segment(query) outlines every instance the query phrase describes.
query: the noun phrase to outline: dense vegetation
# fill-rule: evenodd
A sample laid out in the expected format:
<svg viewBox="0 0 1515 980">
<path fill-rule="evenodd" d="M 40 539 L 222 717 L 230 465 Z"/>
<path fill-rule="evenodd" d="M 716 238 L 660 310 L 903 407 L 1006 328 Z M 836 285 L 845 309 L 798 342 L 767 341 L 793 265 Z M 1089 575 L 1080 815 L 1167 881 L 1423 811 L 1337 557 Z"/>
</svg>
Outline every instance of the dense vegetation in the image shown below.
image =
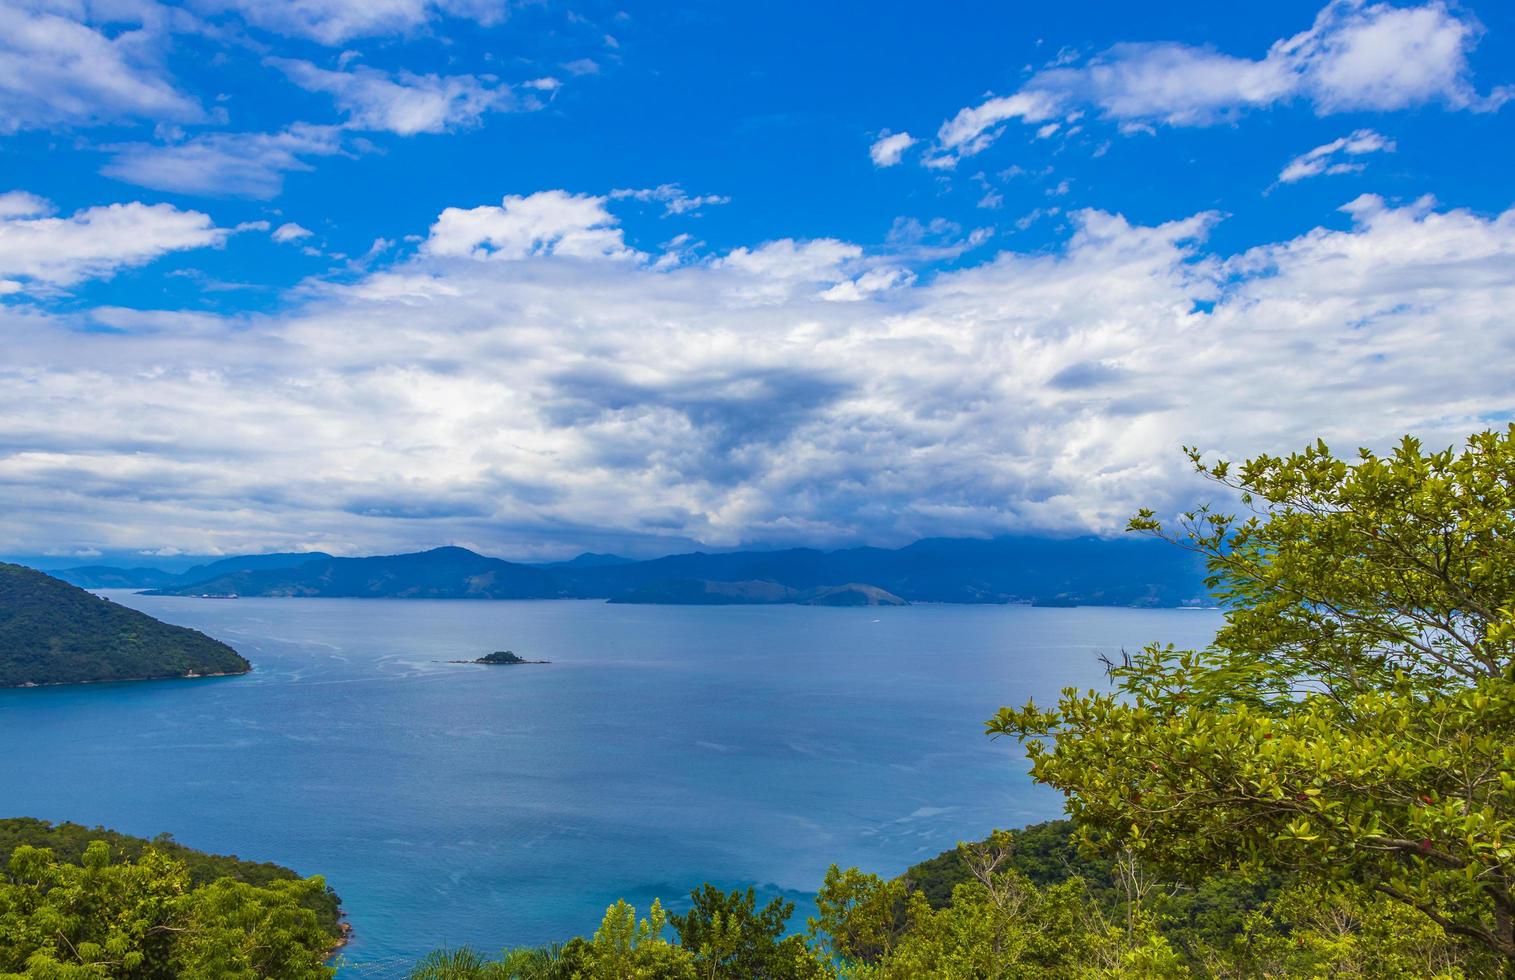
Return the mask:
<svg viewBox="0 0 1515 980">
<path fill-rule="evenodd" d="M 303 879 L 284 869 L 204 854 L 165 841 L 149 842 L 67 824 L 53 827 L 35 820 L 0 821 L 0 848 L 7 854 L 0 871 L 0 980 L 255 980 L 324 980 L 335 972 L 325 964 L 340 935 L 333 915 L 335 899 L 319 877 Z M 36 846 L 35 840 L 58 847 Z"/>
<path fill-rule="evenodd" d="M 1264 456 L 1235 467 L 1190 456 L 1199 472 L 1235 491 L 1251 515 L 1241 520 L 1204 507 L 1183 517 L 1174 539 L 1203 556 L 1228 620 L 1211 647 L 1197 652 L 1154 645 L 1111 665 L 1113 692 L 1066 690 L 1055 708 L 1002 709 L 987 730 L 1024 741 L 1037 779 L 1065 791 L 1073 821 L 996 834 L 888 881 L 852 868 L 828 872 L 803 939 L 783 938 L 784 902 L 757 911 L 751 894 L 696 891 L 688 917 L 669 917 L 656 903 L 643 921 L 623 902 L 611 907 L 595 936 L 549 950 L 515 951 L 492 963 L 468 952 L 438 954 L 417 968 L 416 978 L 843 977 L 855 978 L 1186 977 L 1515 977 L 1515 428 L 1472 436 L 1464 452 L 1427 452 L 1408 438 L 1387 458 L 1363 450 L 1349 463 L 1320 444 L 1286 458 Z M 1154 515 L 1142 513 L 1132 527 L 1166 537 Z"/>
<path fill-rule="evenodd" d="M 144 614 L 106 600 L 40 572 L 17 565 L 0 563 L 0 687 L 247 672 L 251 666 L 230 647 L 191 629 L 168 625 Z"/>
<path fill-rule="evenodd" d="M 0 868 L 5 867 L 16 850 L 23 846 L 49 849 L 58 861 L 79 864 L 91 842 L 104 841 L 115 860 L 139 861 L 149 850 L 157 851 L 185 866 L 193 887 L 205 886 L 223 878 L 258 886 L 266 886 L 278 881 L 298 881 L 301 875 L 290 869 L 273 863 L 246 861 L 233 856 L 211 854 L 188 847 L 165 834 L 149 840 L 98 827 L 91 828 L 68 822 L 53 824 L 33 818 L 0 818 Z M 340 899 L 331 889 L 325 888 L 303 897 L 302 903 L 314 913 L 321 928 L 335 940 L 342 932 Z"/>
<path fill-rule="evenodd" d="M 1003 710 L 989 728 L 1026 740 L 1037 778 L 1069 793 L 1070 808 L 1096 845 L 1128 849 L 1163 874 L 1191 878 L 1197 871 L 1281 869 L 1327 889 L 1365 888 L 1508 964 L 1515 964 L 1515 427 L 1470 438 L 1466 451 L 1426 453 L 1410 438 L 1383 459 L 1364 450 L 1353 464 L 1334 458 L 1323 444 L 1287 458 L 1261 457 L 1234 468 L 1192 457 L 1201 473 L 1236 490 L 1257 512 L 1243 521 L 1204 509 L 1185 516 L 1177 538 L 1208 557 L 1212 586 L 1228 607 L 1227 622 L 1211 648 L 1198 652 L 1151 646 L 1114 667 L 1115 693 L 1066 691 L 1057 707 Z M 1137 529 L 1164 533 L 1150 513 L 1135 520 Z"/>
</svg>

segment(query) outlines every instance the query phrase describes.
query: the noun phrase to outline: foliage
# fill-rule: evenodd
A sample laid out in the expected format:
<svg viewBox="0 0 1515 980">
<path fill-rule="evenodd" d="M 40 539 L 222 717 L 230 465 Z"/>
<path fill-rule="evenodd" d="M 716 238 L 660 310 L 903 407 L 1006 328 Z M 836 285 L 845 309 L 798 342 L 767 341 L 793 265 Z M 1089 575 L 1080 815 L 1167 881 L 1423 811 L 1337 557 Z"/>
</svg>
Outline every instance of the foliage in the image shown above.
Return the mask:
<svg viewBox="0 0 1515 980">
<path fill-rule="evenodd" d="M 475 951 L 466 947 L 461 949 L 435 951 L 422 960 L 410 974 L 411 980 L 566 980 L 567 975 L 560 948 L 520 949 L 507 951 L 500 961 L 491 961 Z"/>
<path fill-rule="evenodd" d="M 1115 692 L 1065 691 L 1055 708 L 1001 709 L 988 731 L 1025 740 L 1036 778 L 1069 793 L 1069 810 L 1096 845 L 1133 852 L 1157 872 L 1192 881 L 1217 872 L 1282 874 L 1329 889 L 1369 888 L 1509 964 L 1515 963 L 1515 472 L 1515 430 L 1470 437 L 1465 450 L 1428 453 L 1408 437 L 1386 458 L 1363 450 L 1352 464 L 1335 458 L 1323 443 L 1286 458 L 1263 456 L 1235 468 L 1190 454 L 1198 472 L 1238 492 L 1253 514 L 1241 519 L 1202 508 L 1184 516 L 1174 538 L 1208 557 L 1210 584 L 1226 608 L 1226 624 L 1209 649 L 1189 652 L 1154 645 L 1114 666 Z M 1161 523 L 1144 511 L 1132 527 L 1164 535 Z"/>
<path fill-rule="evenodd" d="M 1035 885 L 1044 886 L 1060 883 L 1073 876 L 1083 879 L 1089 892 L 1103 901 L 1111 900 L 1115 887 L 1115 861 L 1107 856 L 1093 853 L 1079 847 L 1073 822 L 1053 819 L 1014 831 L 1014 844 L 1005 860 L 1008 868 L 1013 869 Z M 951 902 L 956 886 L 972 879 L 973 875 L 964 857 L 964 847 L 958 846 L 911 867 L 902 876 L 912 888 L 919 891 L 934 908 L 943 908 Z"/>
<path fill-rule="evenodd" d="M 231 648 L 197 631 L 167 624 L 99 597 L 37 571 L 17 565 L 0 563 L 0 687 L 173 677 L 246 672 L 251 666 Z"/>
<path fill-rule="evenodd" d="M 784 937 L 785 927 L 794 910 L 794 903 L 775 897 L 759 912 L 754 890 L 724 892 L 707 883 L 691 893 L 691 910 L 668 917 L 681 945 L 692 953 L 699 977 L 739 980 L 807 980 L 827 975 L 799 936 Z"/>
<path fill-rule="evenodd" d="M 818 917 L 811 922 L 811 935 L 824 942 L 846 976 L 869 980 L 904 980 L 915 977 L 953 978 L 1004 977 L 1175 977 L 1188 975 L 1178 952 L 1171 948 L 1150 914 L 1130 915 L 1124 923 L 1112 922 L 1078 876 L 1040 887 L 1014 868 L 1015 836 L 1000 830 L 982 844 L 961 845 L 956 855 L 969 877 L 953 889 L 951 902 L 935 908 L 922 891 L 908 891 L 902 915 L 899 900 L 910 886 L 905 877 L 889 882 L 857 871 L 832 868 L 817 899 Z"/>
<path fill-rule="evenodd" d="M 590 939 L 576 938 L 561 946 L 535 950 L 511 950 L 498 961 L 486 961 L 470 950 L 433 952 L 411 972 L 411 980 L 745 980 L 826 980 L 834 975 L 798 936 L 784 937 L 785 925 L 793 910 L 792 904 L 776 898 L 759 912 L 753 890 L 724 892 L 708 884 L 692 892 L 690 911 L 671 917 L 656 900 L 646 918 L 638 920 L 634 908 L 622 901 L 609 907 L 599 929 Z M 670 929 L 677 934 L 679 942 L 669 941 Z"/>
<path fill-rule="evenodd" d="M 150 841 L 98 827 L 92 828 L 68 822 L 54 824 L 31 818 L 0 818 L 0 869 L 7 865 L 13 852 L 23 845 L 49 849 L 59 862 L 81 864 L 86 850 L 93 841 L 104 841 L 116 860 L 139 861 L 150 850 L 160 852 L 186 867 L 192 889 L 204 886 L 224 878 L 257 886 L 268 886 L 280 881 L 299 881 L 301 876 L 291 869 L 271 863 L 246 861 L 233 856 L 216 855 L 196 850 L 179 843 L 165 833 Z M 342 936 L 340 897 L 328 887 L 302 894 L 301 903 L 316 914 L 318 923 L 335 944 Z"/>
<path fill-rule="evenodd" d="M 148 849 L 138 860 L 113 862 L 108 844 L 97 840 L 88 845 L 79 864 L 60 861 L 48 849 L 22 845 L 11 853 L 7 873 L 0 881 L 0 979 L 25 978 L 32 980 L 199 980 L 319 980 L 335 973 L 324 964 L 333 941 L 305 903 L 326 887 L 320 878 L 273 881 L 261 886 L 224 878 L 196 888 L 185 864 L 156 849 Z"/>
<path fill-rule="evenodd" d="M 1419 911 L 1368 888 L 1331 889 L 1320 886 L 1294 885 L 1279 892 L 1271 901 L 1247 915 L 1241 929 L 1226 942 L 1198 949 L 1198 957 L 1208 974 L 1220 978 L 1286 977 L 1431 978 L 1453 980 L 1489 974 L 1493 969 L 1485 957 L 1470 955 L 1467 949 Z"/>
</svg>

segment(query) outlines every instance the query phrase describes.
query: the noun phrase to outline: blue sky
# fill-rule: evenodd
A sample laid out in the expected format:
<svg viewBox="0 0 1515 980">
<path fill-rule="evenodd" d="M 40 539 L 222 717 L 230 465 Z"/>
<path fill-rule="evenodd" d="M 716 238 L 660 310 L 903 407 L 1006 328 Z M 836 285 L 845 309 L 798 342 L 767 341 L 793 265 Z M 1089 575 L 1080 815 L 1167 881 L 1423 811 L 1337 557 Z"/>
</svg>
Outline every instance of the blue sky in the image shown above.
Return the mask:
<svg viewBox="0 0 1515 980">
<path fill-rule="evenodd" d="M 1135 506 L 1182 507 L 1199 493 L 1177 450 L 1186 443 L 1231 456 L 1286 449 L 1321 434 L 1344 446 L 1381 445 L 1408 431 L 1445 443 L 1511 416 L 1515 335 L 1515 201 L 1509 185 L 1515 13 L 1507 4 L 1386 3 L 961 5 L 941 12 L 914 5 L 509 4 L 492 0 L 230 0 L 0 3 L 0 496 L 0 553 L 212 553 L 311 546 L 351 554 L 454 542 L 516 557 L 555 557 L 587 548 L 647 554 L 695 546 L 897 544 L 919 536 L 1117 530 Z"/>
</svg>

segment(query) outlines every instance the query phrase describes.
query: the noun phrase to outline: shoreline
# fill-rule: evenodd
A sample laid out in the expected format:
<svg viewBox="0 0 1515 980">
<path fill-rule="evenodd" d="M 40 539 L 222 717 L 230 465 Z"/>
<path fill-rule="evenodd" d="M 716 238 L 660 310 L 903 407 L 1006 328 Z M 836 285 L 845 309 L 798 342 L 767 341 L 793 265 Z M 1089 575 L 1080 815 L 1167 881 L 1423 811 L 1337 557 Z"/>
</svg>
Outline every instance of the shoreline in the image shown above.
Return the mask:
<svg viewBox="0 0 1515 980">
<path fill-rule="evenodd" d="M 0 690 L 19 690 L 115 683 L 136 683 L 148 681 L 195 680 L 223 677 L 235 677 L 244 676 L 252 672 L 254 668 L 250 665 L 246 670 L 235 671 L 180 674 L 120 678 L 106 678 L 71 681 L 30 682 L 0 685 Z"/>
<path fill-rule="evenodd" d="M 796 602 L 630 602 L 611 597 L 588 596 L 508 597 L 484 596 L 351 595 L 250 594 L 244 595 L 185 595 L 126 587 L 100 587 L 87 590 L 97 594 L 109 591 L 158 598 L 191 599 L 238 599 L 247 600 L 270 599 L 445 602 L 580 602 L 635 607 L 682 607 L 686 608 L 790 606 L 823 609 L 870 609 L 907 608 L 914 606 L 949 607 L 1020 607 L 1040 609 L 1069 609 L 1086 608 L 1142 610 L 1215 610 L 1223 608 L 1215 605 L 1171 604 L 1127 604 L 1078 601 L 1066 604 L 1017 599 L 985 601 L 909 600 L 903 605 L 887 604 L 832 605 Z"/>
</svg>

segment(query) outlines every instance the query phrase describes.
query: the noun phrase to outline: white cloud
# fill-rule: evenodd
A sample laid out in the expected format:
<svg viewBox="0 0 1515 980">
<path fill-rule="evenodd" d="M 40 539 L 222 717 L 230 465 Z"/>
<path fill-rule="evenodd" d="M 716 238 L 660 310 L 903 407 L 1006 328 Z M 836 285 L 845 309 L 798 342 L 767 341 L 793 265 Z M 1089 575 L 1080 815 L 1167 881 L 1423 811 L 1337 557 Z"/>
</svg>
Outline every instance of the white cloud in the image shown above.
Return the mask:
<svg viewBox="0 0 1515 980">
<path fill-rule="evenodd" d="M 1302 179 L 1323 174 L 1330 175 L 1357 172 L 1363 170 L 1363 164 L 1345 160 L 1341 157 L 1354 157 L 1376 152 L 1393 152 L 1396 148 L 1395 143 L 1373 130 L 1359 129 L 1349 135 L 1318 146 L 1290 161 L 1281 171 L 1278 179 L 1280 183 L 1292 183 Z"/>
<path fill-rule="evenodd" d="M 751 306 L 775 306 L 800 297 L 821 297 L 862 271 L 863 249 L 858 245 L 834 239 L 798 240 L 786 238 L 768 242 L 754 247 L 737 247 L 712 265 L 729 273 L 727 283 L 728 301 Z"/>
<path fill-rule="evenodd" d="M 240 196 L 266 200 L 281 193 L 285 173 L 312 170 L 305 158 L 343 153 L 339 129 L 298 123 L 279 133 L 204 133 L 177 143 L 161 144 L 136 143 L 108 147 L 115 154 L 100 171 L 104 175 L 153 189 L 212 196 Z"/>
<path fill-rule="evenodd" d="M 654 202 L 662 204 L 665 216 L 689 215 L 698 216 L 703 207 L 728 204 L 731 198 L 714 194 L 700 195 L 689 195 L 678 183 L 667 183 L 654 188 L 632 189 L 618 189 L 611 192 L 610 199 L 629 199 L 645 203 Z"/>
<path fill-rule="evenodd" d="M 421 252 L 346 284 L 312 285 L 289 313 L 228 319 L 200 314 L 98 311 L 113 332 L 79 332 L 80 321 L 23 307 L 0 310 L 7 351 L 0 369 L 0 546 L 154 547 L 231 551 L 291 544 L 370 552 L 460 540 L 500 553 L 555 542 L 837 543 L 1032 529 L 1118 529 L 1137 506 L 1187 506 L 1196 486 L 1177 448 L 1186 443 L 1230 456 L 1295 448 L 1320 434 L 1347 451 L 1414 432 L 1443 445 L 1515 408 L 1515 378 L 1488 365 L 1515 361 L 1515 210 L 1497 216 L 1361 197 L 1346 207 L 1352 223 L 1228 255 L 1205 245 L 1213 214 L 1145 227 L 1101 211 L 1074 212 L 1062 247 L 998 256 L 914 283 L 903 259 L 839 240 L 771 242 L 661 269 L 649 260 L 584 261 L 626 251 L 603 199 L 557 191 L 443 215 Z M 902 243 L 931 233 L 929 226 L 903 222 Z"/>
<path fill-rule="evenodd" d="M 287 243 L 309 237 L 314 233 L 294 222 L 287 222 L 272 231 L 271 238 L 277 243 Z"/>
<path fill-rule="evenodd" d="M 403 72 L 392 74 L 362 66 L 346 71 L 329 71 L 302 60 L 268 59 L 304 89 L 333 95 L 339 108 L 347 114 L 349 127 L 372 131 L 386 131 L 406 136 L 422 133 L 436 133 L 477 125 L 486 112 L 516 107 L 517 102 L 509 89 L 493 79 L 466 75 L 444 76 Z"/>
<path fill-rule="evenodd" d="M 464 18 L 486 26 L 503 21 L 508 9 L 507 0 L 271 0 L 199 0 L 198 7 L 209 10 L 235 10 L 250 24 L 277 33 L 310 39 L 329 46 L 341 44 L 356 38 L 413 33 L 435 19 L 445 16 Z"/>
<path fill-rule="evenodd" d="M 1325 7 L 1310 30 L 1276 46 L 1269 59 L 1286 60 L 1300 74 L 1302 87 L 1322 112 L 1361 110 L 1391 110 L 1438 101 L 1457 109 L 1493 109 L 1509 97 L 1508 89 L 1496 89 L 1491 96 L 1478 96 L 1469 79 L 1467 56 L 1480 37 L 1481 29 L 1468 15 L 1457 16 L 1447 4 L 1439 1 L 1401 9 L 1386 3 L 1337 2 Z"/>
<path fill-rule="evenodd" d="M 941 147 L 962 156 L 973 155 L 987 146 L 995 137 L 995 127 L 1008 120 L 1019 119 L 1029 123 L 1040 123 L 1055 114 L 1059 108 L 1058 100 L 1046 93 L 1031 91 L 1002 97 L 992 98 L 976 106 L 964 108 L 942 125 L 938 133 L 938 142 Z"/>
<path fill-rule="evenodd" d="M 67 217 L 53 217 L 51 203 L 34 195 L 15 191 L 0 195 L 0 292 L 13 293 L 30 288 L 66 287 L 88 279 L 108 277 L 121 268 L 142 265 L 170 251 L 220 245 L 231 232 L 216 227 L 208 215 L 194 211 L 184 211 L 167 204 L 148 205 L 137 202 L 85 208 Z"/>
<path fill-rule="evenodd" d="M 886 130 L 870 147 L 869 152 L 874 165 L 878 167 L 890 167 L 899 164 L 906 150 L 919 142 L 907 132 L 890 133 Z"/>
<path fill-rule="evenodd" d="M 937 151 L 924 159 L 926 166 L 947 167 L 992 145 L 1011 119 L 1037 125 L 1044 136 L 1055 121 L 1072 122 L 1091 106 L 1126 132 L 1150 132 L 1155 125 L 1202 126 L 1230 120 L 1246 111 L 1306 98 L 1320 115 L 1353 110 L 1389 111 L 1435 102 L 1456 110 L 1496 110 L 1512 93 L 1506 86 L 1480 96 L 1472 85 L 1467 56 L 1479 39 L 1481 27 L 1438 0 L 1409 8 L 1357 0 L 1331 0 L 1308 30 L 1274 43 L 1261 60 L 1175 43 L 1121 43 L 1073 68 L 1062 61 L 1035 74 L 1017 92 L 962 109 L 942 125 L 937 135 Z"/>
<path fill-rule="evenodd" d="M 912 284 L 917 277 L 906 269 L 888 266 L 871 269 L 853 279 L 845 280 L 820 293 L 821 298 L 833 302 L 856 302 L 887 291 Z"/>
<path fill-rule="evenodd" d="M 170 15 L 151 4 L 120 6 L 122 16 L 91 23 L 82 16 L 82 8 L 63 3 L 52 9 L 0 2 L 0 134 L 31 128 L 94 124 L 123 119 L 196 120 L 203 114 L 195 99 L 178 91 L 162 66 L 160 49 L 165 35 L 162 19 Z M 92 6 L 92 10 L 110 10 L 110 5 Z"/>
<path fill-rule="evenodd" d="M 468 209 L 449 207 L 439 215 L 421 249 L 427 254 L 448 257 L 465 256 L 482 259 L 519 260 L 534 256 L 556 255 L 565 257 L 626 259 L 640 256 L 627 246 L 614 216 L 605 208 L 607 198 L 552 190 L 521 196 L 507 195 L 500 206 L 484 206 Z"/>
</svg>

